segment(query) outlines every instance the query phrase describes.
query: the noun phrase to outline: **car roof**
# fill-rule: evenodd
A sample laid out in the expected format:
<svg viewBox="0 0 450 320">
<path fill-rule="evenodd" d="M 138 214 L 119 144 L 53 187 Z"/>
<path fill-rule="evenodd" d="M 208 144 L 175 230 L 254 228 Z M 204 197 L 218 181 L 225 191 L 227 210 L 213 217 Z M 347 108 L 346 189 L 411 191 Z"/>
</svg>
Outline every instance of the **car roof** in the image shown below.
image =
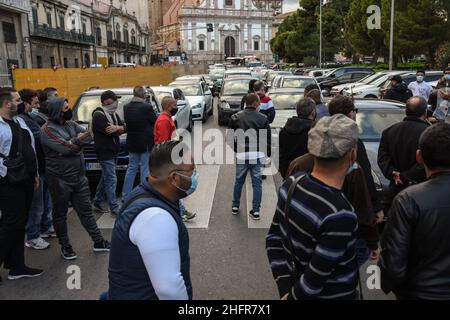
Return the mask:
<svg viewBox="0 0 450 320">
<path fill-rule="evenodd" d="M 176 85 L 195 85 L 200 86 L 200 82 L 191 81 L 187 81 L 177 80 L 178 81 L 174 81 L 169 84 L 169 86 Z"/>
<path fill-rule="evenodd" d="M 229 77 L 224 80 L 226 82 L 232 81 L 235 80 L 247 80 L 249 81 L 255 79 L 253 80 L 258 80 L 257 78 L 248 76 L 232 76 L 234 77 Z"/>
<path fill-rule="evenodd" d="M 106 88 L 104 89 L 95 89 L 86 91 L 81 94 L 81 96 L 99 96 L 105 92 L 106 91 L 112 91 L 116 94 L 133 94 L 133 92 L 134 88 Z"/>
<path fill-rule="evenodd" d="M 302 88 L 272 88 L 274 89 L 270 89 L 268 93 L 269 97 L 272 94 L 299 94 L 304 93 L 304 89 Z"/>
<path fill-rule="evenodd" d="M 289 78 L 296 79 L 312 79 L 314 80 L 315 78 L 310 76 L 300 75 L 279 75 L 281 76 L 277 76 L 282 78 L 284 79 L 288 78 L 289 80 Z"/>
<path fill-rule="evenodd" d="M 169 92 L 173 90 L 174 88 L 175 87 L 167 86 L 150 86 L 151 89 L 153 89 L 153 91 L 158 92 L 165 91 L 169 91 Z"/>
<path fill-rule="evenodd" d="M 382 109 L 386 109 L 401 110 L 405 109 L 406 105 L 403 103 L 396 101 L 390 100 L 368 99 L 356 99 L 354 100 L 355 106 L 359 109 L 375 109 L 373 110 Z"/>
</svg>

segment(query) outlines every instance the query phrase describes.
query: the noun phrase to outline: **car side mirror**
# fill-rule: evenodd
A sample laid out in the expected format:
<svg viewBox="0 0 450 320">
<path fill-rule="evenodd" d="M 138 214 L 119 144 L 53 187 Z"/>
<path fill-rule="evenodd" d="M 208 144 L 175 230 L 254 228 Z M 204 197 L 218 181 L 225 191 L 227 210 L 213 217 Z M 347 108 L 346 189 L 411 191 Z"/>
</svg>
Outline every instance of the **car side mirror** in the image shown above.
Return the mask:
<svg viewBox="0 0 450 320">
<path fill-rule="evenodd" d="M 321 91 L 323 96 L 325 97 L 329 97 L 330 95 L 329 91 L 327 90 L 323 90 Z"/>
</svg>

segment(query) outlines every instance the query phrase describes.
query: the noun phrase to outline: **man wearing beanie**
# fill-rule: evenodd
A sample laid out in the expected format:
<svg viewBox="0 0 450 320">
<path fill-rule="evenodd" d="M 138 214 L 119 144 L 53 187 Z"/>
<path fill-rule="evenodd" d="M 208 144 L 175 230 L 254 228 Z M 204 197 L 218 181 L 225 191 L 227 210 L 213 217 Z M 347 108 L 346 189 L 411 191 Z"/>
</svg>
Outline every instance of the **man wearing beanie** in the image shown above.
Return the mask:
<svg viewBox="0 0 450 320">
<path fill-rule="evenodd" d="M 295 300 L 322 299 L 355 299 L 357 295 L 356 289 L 358 281 L 357 263 L 355 258 L 356 248 L 357 218 L 352 206 L 341 191 L 346 175 L 356 168 L 355 164 L 357 152 L 358 126 L 353 120 L 343 115 L 339 114 L 331 117 L 324 117 L 310 130 L 308 145 L 310 153 L 314 156 L 314 168 L 311 174 L 299 173 L 289 178 L 280 189 L 277 208 L 272 225 L 266 238 L 266 248 L 273 275 L 276 280 L 281 299 Z"/>
</svg>

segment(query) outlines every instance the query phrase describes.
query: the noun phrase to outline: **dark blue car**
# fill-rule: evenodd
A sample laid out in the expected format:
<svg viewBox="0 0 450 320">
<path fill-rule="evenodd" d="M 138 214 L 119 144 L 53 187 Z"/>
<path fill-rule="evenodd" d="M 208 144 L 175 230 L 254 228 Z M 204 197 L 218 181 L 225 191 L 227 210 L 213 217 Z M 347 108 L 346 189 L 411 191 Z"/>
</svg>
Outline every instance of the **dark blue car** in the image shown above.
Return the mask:
<svg viewBox="0 0 450 320">
<path fill-rule="evenodd" d="M 73 108 L 75 121 L 88 129 L 90 127 L 92 120 L 92 114 L 95 109 L 101 106 L 100 98 L 102 93 L 107 90 L 112 90 L 118 96 L 119 106 L 117 112 L 122 119 L 124 119 L 124 106 L 130 102 L 133 97 L 133 88 L 121 88 L 119 89 L 98 89 L 87 91 L 80 95 Z M 84 153 L 86 165 L 86 173 L 88 178 L 100 178 L 101 174 L 101 168 L 97 159 L 93 143 L 84 149 Z M 120 137 L 121 146 L 117 161 L 117 177 L 122 181 L 125 176 L 129 161 L 129 155 L 126 146 L 126 133 Z M 157 115 L 160 115 L 161 109 L 153 92 L 150 88 L 147 88 L 147 101 L 152 104 Z"/>
</svg>

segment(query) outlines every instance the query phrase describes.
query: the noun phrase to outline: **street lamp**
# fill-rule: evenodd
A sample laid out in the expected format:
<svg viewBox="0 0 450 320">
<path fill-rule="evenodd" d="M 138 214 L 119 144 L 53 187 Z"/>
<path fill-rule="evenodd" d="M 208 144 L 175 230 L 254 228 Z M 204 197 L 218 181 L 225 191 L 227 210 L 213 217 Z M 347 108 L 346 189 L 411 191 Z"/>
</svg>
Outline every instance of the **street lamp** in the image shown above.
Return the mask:
<svg viewBox="0 0 450 320">
<path fill-rule="evenodd" d="M 392 71 L 393 69 L 393 58 L 394 38 L 394 27 L 395 7 L 395 0 L 391 0 L 391 16 L 390 35 L 390 47 L 389 66 L 389 70 Z"/>
</svg>

